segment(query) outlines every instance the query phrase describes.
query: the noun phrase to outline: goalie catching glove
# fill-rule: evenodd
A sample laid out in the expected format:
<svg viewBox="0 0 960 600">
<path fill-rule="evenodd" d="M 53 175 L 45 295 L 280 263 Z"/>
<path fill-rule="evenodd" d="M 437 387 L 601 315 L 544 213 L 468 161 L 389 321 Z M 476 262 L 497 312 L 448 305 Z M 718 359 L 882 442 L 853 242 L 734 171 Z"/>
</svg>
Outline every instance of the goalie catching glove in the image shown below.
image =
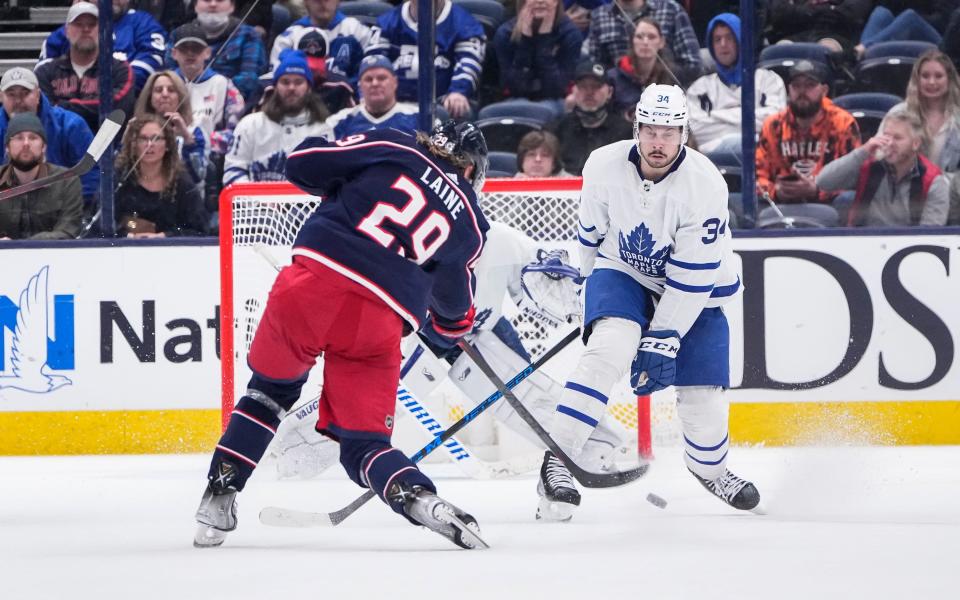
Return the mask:
<svg viewBox="0 0 960 600">
<path fill-rule="evenodd" d="M 656 391 L 661 390 L 673 385 L 676 375 L 676 359 L 680 346 L 680 337 L 677 331 L 671 330 L 663 331 L 648 331 L 641 339 L 638 352 L 634 359 L 631 369 L 631 385 L 637 395 L 648 395 Z"/>
<path fill-rule="evenodd" d="M 584 279 L 577 268 L 570 265 L 567 251 L 561 249 L 551 251 L 537 250 L 537 262 L 528 264 L 521 269 L 521 286 L 524 296 L 521 306 L 525 311 L 538 313 L 547 319 L 554 326 L 580 319 L 582 314 L 580 295 Z"/>
</svg>

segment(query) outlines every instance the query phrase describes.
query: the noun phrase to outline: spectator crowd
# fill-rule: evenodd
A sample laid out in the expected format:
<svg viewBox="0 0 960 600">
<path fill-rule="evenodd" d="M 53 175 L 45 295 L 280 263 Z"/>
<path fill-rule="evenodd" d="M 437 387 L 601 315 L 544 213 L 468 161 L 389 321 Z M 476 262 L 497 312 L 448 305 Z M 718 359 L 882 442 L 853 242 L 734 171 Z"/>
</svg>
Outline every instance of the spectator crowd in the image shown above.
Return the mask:
<svg viewBox="0 0 960 600">
<path fill-rule="evenodd" d="M 436 73 L 437 115 L 479 122 L 492 149 L 517 157 L 493 175 L 541 178 L 579 176 L 590 151 L 631 136 L 634 107 L 646 85 L 677 84 L 686 90 L 692 147 L 729 169 L 731 222 L 748 227 L 744 205 L 755 201 L 735 180 L 742 163 L 742 34 L 737 2 L 692 0 L 432 0 L 433 14 L 420 16 L 416 0 L 395 3 L 324 0 L 112 0 L 112 14 L 101 15 L 95 2 L 71 2 L 64 24 L 47 37 L 34 68 L 12 67 L 1 76 L 0 190 L 34 180 L 79 162 L 100 123 L 100 23 L 109 18 L 115 35 L 110 63 L 112 104 L 129 115 L 115 159 L 116 222 L 96 226 L 132 238 L 217 235 L 217 200 L 222 187 L 233 183 L 283 180 L 287 154 L 309 136 L 338 139 L 384 126 L 410 132 L 418 127 L 418 81 L 424 67 Z M 960 81 L 955 64 L 960 55 L 960 0 L 757 0 L 754 82 L 758 204 L 807 216 L 822 225 L 877 226 L 960 225 Z M 96 168 L 82 177 L 0 203 L 0 239 L 69 239 L 83 235 L 96 220 L 100 175 Z M 436 23 L 436 57 L 429 67 L 420 64 L 417 42 L 418 23 L 427 17 Z M 897 44 L 913 53 L 883 64 L 883 54 Z M 778 226 L 778 219 L 761 213 L 757 226 Z M 869 68 L 900 67 L 871 80 Z M 883 90 L 869 88 L 871 81 L 883 81 Z M 502 134 L 493 126 L 514 123 Z M 873 101 L 870 111 L 856 102 Z"/>
</svg>

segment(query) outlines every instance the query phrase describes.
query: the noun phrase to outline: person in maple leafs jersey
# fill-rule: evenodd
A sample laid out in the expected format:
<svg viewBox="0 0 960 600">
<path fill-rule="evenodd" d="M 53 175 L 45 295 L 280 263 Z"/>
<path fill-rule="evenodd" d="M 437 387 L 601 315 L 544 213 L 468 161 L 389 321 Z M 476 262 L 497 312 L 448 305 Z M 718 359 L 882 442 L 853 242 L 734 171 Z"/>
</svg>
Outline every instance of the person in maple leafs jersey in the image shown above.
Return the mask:
<svg viewBox="0 0 960 600">
<path fill-rule="evenodd" d="M 585 284 L 584 333 L 586 349 L 566 383 L 549 430 L 562 449 L 575 459 L 602 416 L 612 387 L 628 373 L 636 395 L 646 395 L 673 385 L 677 386 L 677 407 L 684 436 L 685 464 L 693 475 L 712 493 L 736 509 L 750 510 L 760 502 L 756 486 L 725 469 L 728 449 L 728 405 L 723 392 L 729 385 L 729 330 L 722 306 L 742 290 L 727 226 L 727 187 L 719 171 L 704 155 L 685 146 L 688 134 L 686 96 L 679 86 L 654 84 L 646 88 L 635 108 L 634 139 L 616 142 L 593 151 L 584 167 L 578 228 L 581 273 L 588 276 Z M 539 517 L 553 520 L 568 520 L 581 499 L 565 466 L 548 451 L 541 470 Z"/>
<path fill-rule="evenodd" d="M 293 263 L 278 274 L 247 357 L 253 375 L 214 453 L 208 476 L 209 482 L 196 516 L 199 526 L 194 542 L 197 547 L 218 546 L 236 525 L 235 500 L 264 453 L 285 413 L 294 405 L 318 355 L 323 354 L 323 387 L 319 402 L 317 431 L 340 443 L 340 461 L 351 480 L 376 492 L 392 509 L 417 525 L 424 525 L 466 549 L 482 546 L 476 519 L 436 495 L 436 487 L 402 451 L 390 446 L 403 336 L 417 330 L 437 345 L 451 347 L 474 326 L 474 263 L 479 259 L 488 225 L 479 208 L 475 190 L 481 189 L 487 165 L 486 146 L 482 133 L 473 124 L 446 122 L 430 133 L 413 136 L 391 129 L 358 134 L 331 143 L 321 137 L 309 137 L 287 157 L 286 177 L 304 192 L 325 198 L 300 231 L 293 246 Z"/>
</svg>

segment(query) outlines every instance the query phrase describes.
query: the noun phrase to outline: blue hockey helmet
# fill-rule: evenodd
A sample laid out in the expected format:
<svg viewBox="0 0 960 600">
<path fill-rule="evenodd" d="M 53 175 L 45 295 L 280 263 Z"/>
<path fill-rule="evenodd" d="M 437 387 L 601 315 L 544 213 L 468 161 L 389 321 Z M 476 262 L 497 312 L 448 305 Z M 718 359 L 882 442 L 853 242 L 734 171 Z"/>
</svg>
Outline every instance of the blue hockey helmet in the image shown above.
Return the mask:
<svg viewBox="0 0 960 600">
<path fill-rule="evenodd" d="M 488 148 L 482 131 L 471 122 L 458 123 L 452 119 L 444 122 L 438 121 L 430 135 L 431 143 L 443 149 L 454 156 L 471 162 L 474 166 L 471 184 L 475 191 L 479 193 L 483 186 L 488 166 Z"/>
</svg>

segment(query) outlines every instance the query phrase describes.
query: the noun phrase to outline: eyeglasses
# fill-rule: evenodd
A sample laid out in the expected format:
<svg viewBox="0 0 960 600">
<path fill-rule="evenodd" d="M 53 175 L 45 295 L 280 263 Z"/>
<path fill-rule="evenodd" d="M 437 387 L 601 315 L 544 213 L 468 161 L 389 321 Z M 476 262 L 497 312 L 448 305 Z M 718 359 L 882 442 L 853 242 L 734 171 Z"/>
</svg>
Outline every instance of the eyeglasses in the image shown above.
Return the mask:
<svg viewBox="0 0 960 600">
<path fill-rule="evenodd" d="M 639 137 L 641 141 L 650 142 L 660 140 L 666 143 L 676 143 L 680 141 L 681 134 L 677 127 L 662 127 L 658 128 L 646 127 L 641 127 L 639 131 Z"/>
<path fill-rule="evenodd" d="M 166 142 L 165 138 L 164 138 L 157 135 L 153 136 L 137 136 L 136 141 L 140 144 L 149 144 L 164 143 Z"/>
</svg>

